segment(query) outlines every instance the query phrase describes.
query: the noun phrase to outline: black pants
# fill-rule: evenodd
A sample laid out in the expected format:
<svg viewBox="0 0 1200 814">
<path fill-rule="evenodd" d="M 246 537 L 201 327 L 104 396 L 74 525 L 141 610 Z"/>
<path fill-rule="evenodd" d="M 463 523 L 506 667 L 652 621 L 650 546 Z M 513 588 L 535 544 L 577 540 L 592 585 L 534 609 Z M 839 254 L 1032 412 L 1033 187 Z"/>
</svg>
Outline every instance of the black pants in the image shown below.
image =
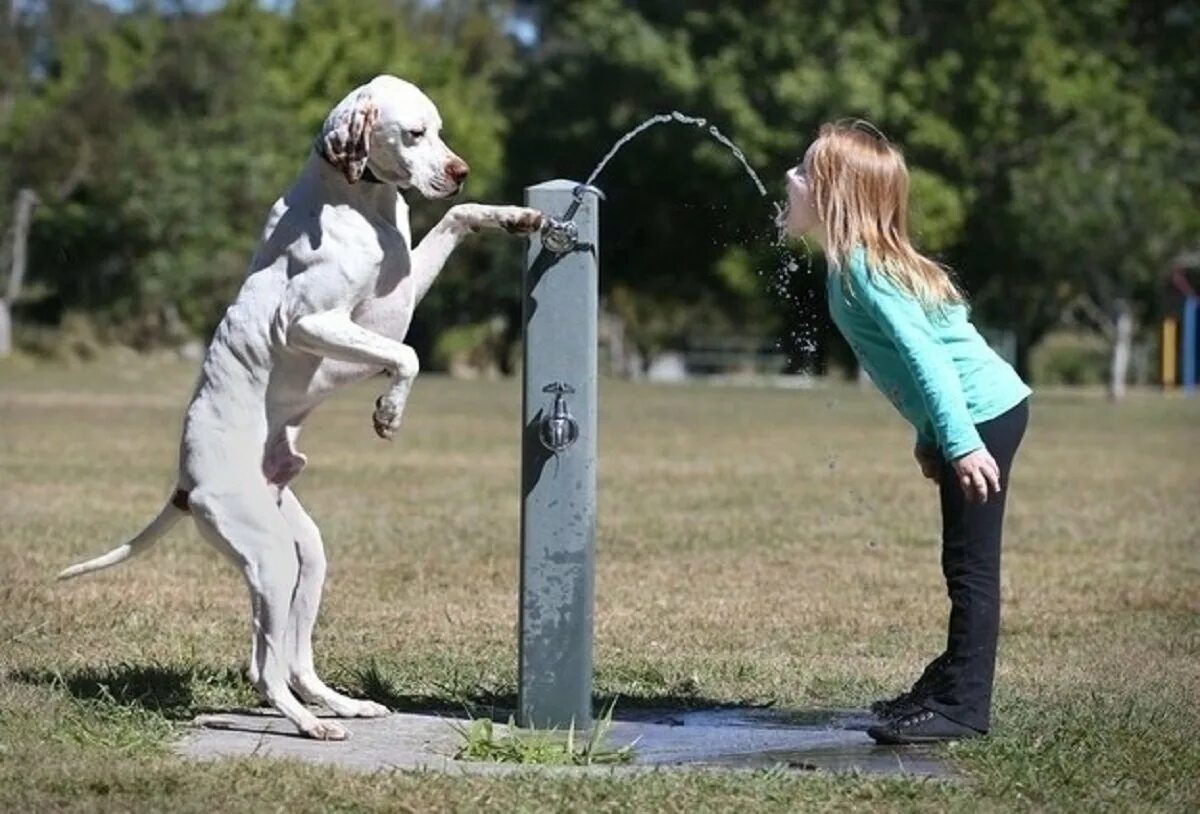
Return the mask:
<svg viewBox="0 0 1200 814">
<path fill-rule="evenodd" d="M 1005 414 L 976 426 L 982 439 L 1000 469 L 1002 492 L 991 496 L 987 503 L 968 502 L 949 462 L 943 460 L 940 475 L 940 495 L 943 524 L 942 566 L 951 605 L 946 651 L 929 667 L 938 673 L 933 694 L 923 705 L 961 724 L 983 731 L 989 730 L 991 701 L 1000 621 L 1000 574 L 1002 527 L 1011 467 L 1028 422 L 1028 400 L 1024 400 Z"/>
</svg>

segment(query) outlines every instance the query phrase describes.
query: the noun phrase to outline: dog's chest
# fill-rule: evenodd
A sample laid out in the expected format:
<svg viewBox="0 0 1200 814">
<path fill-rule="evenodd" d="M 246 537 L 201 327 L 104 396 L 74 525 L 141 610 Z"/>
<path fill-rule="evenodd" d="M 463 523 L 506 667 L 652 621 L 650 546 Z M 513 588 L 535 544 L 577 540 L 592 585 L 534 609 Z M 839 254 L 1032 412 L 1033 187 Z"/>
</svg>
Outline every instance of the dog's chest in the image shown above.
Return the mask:
<svg viewBox="0 0 1200 814">
<path fill-rule="evenodd" d="M 393 245 L 385 248 L 372 292 L 352 313 L 353 320 L 369 330 L 398 341 L 402 340 L 408 330 L 415 304 L 415 292 L 411 271 L 411 261 L 408 247 L 402 240 Z"/>
<path fill-rule="evenodd" d="M 352 315 L 354 322 L 371 331 L 397 341 L 402 341 L 407 333 L 414 308 L 413 297 L 402 295 L 405 290 L 410 290 L 410 286 L 402 284 L 397 293 L 390 297 L 366 300 Z"/>
<path fill-rule="evenodd" d="M 352 320 L 373 332 L 400 341 L 407 332 L 415 305 L 415 289 L 412 270 L 411 236 L 407 208 L 398 196 L 391 200 L 376 202 L 369 217 L 371 227 L 370 240 L 374 243 L 369 254 L 373 264 L 372 273 L 364 297 L 352 311 Z"/>
<path fill-rule="evenodd" d="M 387 298 L 397 293 L 411 277 L 411 254 L 407 238 L 398 231 L 388 231 L 378 235 L 381 256 L 376 273 L 373 295 L 376 298 Z"/>
</svg>

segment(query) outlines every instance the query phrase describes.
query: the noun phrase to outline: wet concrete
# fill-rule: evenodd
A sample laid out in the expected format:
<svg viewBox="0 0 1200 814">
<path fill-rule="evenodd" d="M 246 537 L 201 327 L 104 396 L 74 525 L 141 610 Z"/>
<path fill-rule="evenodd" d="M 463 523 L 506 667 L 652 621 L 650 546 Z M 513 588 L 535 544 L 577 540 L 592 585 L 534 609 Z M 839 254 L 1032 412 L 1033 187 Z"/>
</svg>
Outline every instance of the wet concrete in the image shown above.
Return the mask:
<svg viewBox="0 0 1200 814">
<path fill-rule="evenodd" d="M 874 774 L 953 778 L 953 770 L 934 750 L 877 746 L 864 732 L 874 719 L 868 714 L 852 710 L 800 711 L 748 708 L 719 708 L 695 710 L 624 710 L 613 723 L 609 744 L 612 748 L 634 743 L 634 763 L 614 767 L 558 768 L 553 771 L 589 773 L 632 772 L 669 769 L 748 770 L 774 767 L 794 771 L 855 771 Z M 529 770 L 528 766 L 457 761 L 453 757 L 462 740 L 454 726 L 463 721 L 431 714 L 397 713 L 384 718 L 341 721 L 353 737 L 344 743 L 315 742 L 299 736 L 287 721 L 270 711 L 252 710 L 201 716 L 175 750 L 185 757 L 202 760 L 252 756 L 286 758 L 367 771 L 402 769 L 494 773 Z M 503 734 L 505 726 L 497 724 L 497 735 Z"/>
<path fill-rule="evenodd" d="M 625 713 L 613 726 L 613 741 L 620 743 L 636 742 L 636 762 L 649 765 L 698 765 L 735 768 L 760 768 L 777 767 L 801 770 L 857 771 L 875 774 L 898 774 L 945 778 L 953 777 L 953 770 L 934 750 L 878 746 L 864 731 L 876 721 L 869 713 L 853 710 L 781 710 L 766 708 L 718 708 L 687 711 L 673 710 L 642 710 Z"/>
</svg>

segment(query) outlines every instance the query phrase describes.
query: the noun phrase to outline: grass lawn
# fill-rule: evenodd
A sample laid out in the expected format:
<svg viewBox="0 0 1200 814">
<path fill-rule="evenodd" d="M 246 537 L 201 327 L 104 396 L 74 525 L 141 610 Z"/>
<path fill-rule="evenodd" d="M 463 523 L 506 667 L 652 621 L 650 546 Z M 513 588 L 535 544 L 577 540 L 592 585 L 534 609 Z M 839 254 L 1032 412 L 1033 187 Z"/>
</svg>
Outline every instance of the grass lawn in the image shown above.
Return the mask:
<svg viewBox="0 0 1200 814">
<path fill-rule="evenodd" d="M 171 756 L 168 743 L 197 711 L 254 702 L 242 669 L 249 645 L 247 597 L 239 577 L 185 522 L 145 558 L 65 585 L 52 581 L 60 567 L 107 550 L 151 519 L 172 487 L 178 429 L 194 371 L 191 365 L 133 358 L 74 369 L 0 366 L 0 811 L 603 810 L 723 811 L 820 809 L 983 810 L 1196 810 L 1200 803 L 1200 402 L 1138 394 L 1116 409 L 1090 394 L 1039 394 L 1011 489 L 1003 590 L 1005 608 L 993 736 L 948 750 L 966 778 L 956 783 L 825 775 L 690 773 L 574 778 L 535 773 L 502 779 L 402 773 L 363 775 L 259 759 L 196 766 Z M 941 646 L 947 609 L 938 563 L 936 495 L 910 458 L 911 434 L 881 397 L 844 386 L 797 392 L 709 387 L 658 387 L 605 382 L 601 399 L 601 496 L 597 586 L 596 690 L 630 704 L 771 702 L 794 709 L 863 704 L 906 683 Z M 323 529 L 332 565 L 316 642 L 319 668 L 332 683 L 405 707 L 505 699 L 515 691 L 519 397 L 515 382 L 471 383 L 427 377 L 417 382 L 404 431 L 392 445 L 376 440 L 370 425 L 376 384 L 346 393 L 317 412 L 301 442 L 311 461 L 296 490 Z"/>
</svg>

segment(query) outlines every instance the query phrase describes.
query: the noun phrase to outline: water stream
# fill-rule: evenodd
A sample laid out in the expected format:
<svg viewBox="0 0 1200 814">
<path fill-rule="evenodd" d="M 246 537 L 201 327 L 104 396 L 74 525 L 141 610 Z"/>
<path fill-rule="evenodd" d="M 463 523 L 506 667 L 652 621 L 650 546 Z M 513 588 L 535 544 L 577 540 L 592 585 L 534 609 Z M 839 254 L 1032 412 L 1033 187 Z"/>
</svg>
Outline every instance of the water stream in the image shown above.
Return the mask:
<svg viewBox="0 0 1200 814">
<path fill-rule="evenodd" d="M 674 122 L 698 127 L 706 130 L 713 138 L 727 147 L 744 168 L 762 196 L 766 196 L 767 190 L 749 163 L 741 149 L 721 133 L 715 125 L 708 125 L 707 119 L 686 115 L 676 110 L 668 114 L 658 114 L 648 119 L 618 139 L 589 175 L 584 184 L 592 185 L 608 163 L 621 149 L 626 144 L 642 132 L 659 124 Z"/>
<path fill-rule="evenodd" d="M 781 337 L 776 346 L 802 368 L 808 368 L 810 359 L 817 349 L 817 321 L 812 311 L 812 290 L 803 301 L 794 291 L 792 278 L 802 268 L 793 247 L 783 234 L 782 225 L 787 210 L 782 202 L 776 202 L 773 223 L 776 233 L 772 246 L 778 258 L 778 266 L 771 272 L 758 271 L 771 294 L 785 303 L 790 326 L 786 339 Z M 672 111 L 650 117 L 620 137 L 603 157 L 588 176 L 585 184 L 592 185 L 608 164 L 624 146 L 643 132 L 659 124 L 676 123 L 693 126 L 706 131 L 711 137 L 729 149 L 742 166 L 762 197 L 767 195 L 766 188 L 740 148 L 704 118 Z M 801 239 L 802 250 L 807 261 L 805 271 L 812 273 L 812 254 L 807 242 Z"/>
</svg>

